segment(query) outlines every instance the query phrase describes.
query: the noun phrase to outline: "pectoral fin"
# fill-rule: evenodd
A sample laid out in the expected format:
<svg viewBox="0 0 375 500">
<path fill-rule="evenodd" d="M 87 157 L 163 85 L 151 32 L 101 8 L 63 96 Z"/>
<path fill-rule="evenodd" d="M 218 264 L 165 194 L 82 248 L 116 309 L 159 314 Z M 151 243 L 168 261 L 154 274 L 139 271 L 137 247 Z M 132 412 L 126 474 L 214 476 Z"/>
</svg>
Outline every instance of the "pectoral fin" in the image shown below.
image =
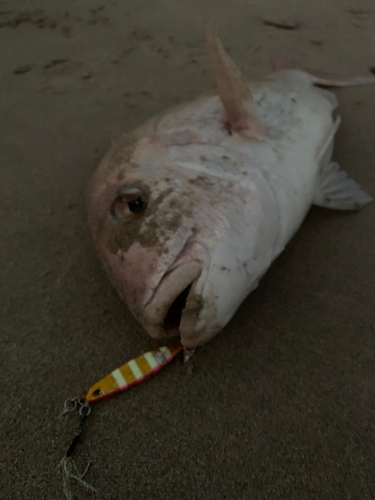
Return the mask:
<svg viewBox="0 0 375 500">
<path fill-rule="evenodd" d="M 358 210 L 372 201 L 372 198 L 364 192 L 361 188 L 354 180 L 350 179 L 345 171 L 341 170 L 338 164 L 334 162 L 330 162 L 325 165 L 321 176 L 320 182 L 315 193 L 314 204 L 322 207 L 341 210 Z"/>
<path fill-rule="evenodd" d="M 210 21 L 207 25 L 207 42 L 209 59 L 220 97 L 226 113 L 226 124 L 229 130 L 249 138 L 260 138 L 266 136 L 266 132 L 260 123 L 256 115 L 252 94 L 248 84 L 245 78 L 240 70 L 225 51 L 218 37 L 216 25 Z"/>
</svg>

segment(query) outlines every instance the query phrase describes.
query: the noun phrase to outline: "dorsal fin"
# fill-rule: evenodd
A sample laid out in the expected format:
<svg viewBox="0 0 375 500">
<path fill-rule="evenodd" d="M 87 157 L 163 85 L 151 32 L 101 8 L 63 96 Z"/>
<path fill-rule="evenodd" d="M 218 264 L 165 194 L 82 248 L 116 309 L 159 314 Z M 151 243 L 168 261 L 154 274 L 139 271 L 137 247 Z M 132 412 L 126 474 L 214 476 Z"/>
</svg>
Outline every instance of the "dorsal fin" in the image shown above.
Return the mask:
<svg viewBox="0 0 375 500">
<path fill-rule="evenodd" d="M 260 138 L 267 135 L 256 115 L 251 91 L 245 78 L 240 70 L 225 51 L 219 39 L 216 26 L 212 21 L 208 21 L 206 29 L 207 42 L 209 59 L 220 97 L 226 113 L 226 117 L 228 128 L 241 135 L 250 138 Z"/>
</svg>

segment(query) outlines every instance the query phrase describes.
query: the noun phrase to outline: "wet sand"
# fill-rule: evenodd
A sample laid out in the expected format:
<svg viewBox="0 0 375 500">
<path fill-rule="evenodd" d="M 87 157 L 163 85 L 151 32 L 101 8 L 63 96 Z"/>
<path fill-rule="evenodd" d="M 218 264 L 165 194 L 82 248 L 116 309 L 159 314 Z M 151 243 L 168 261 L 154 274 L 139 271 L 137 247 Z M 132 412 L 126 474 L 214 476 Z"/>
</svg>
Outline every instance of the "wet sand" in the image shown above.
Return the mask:
<svg viewBox="0 0 375 500">
<path fill-rule="evenodd" d="M 99 264 L 87 230 L 84 197 L 87 183 L 119 125 L 130 127 L 176 103 L 192 99 L 214 85 L 202 49 L 202 19 L 211 16 L 217 21 L 223 43 L 248 76 L 258 77 L 268 72 L 270 52 L 275 49 L 308 67 L 350 75 L 368 74 L 375 61 L 375 8 L 372 1 L 316 0 L 312 2 L 277 1 L 229 2 L 167 0 L 130 2 L 0 0 L 0 86 L 1 172 L 0 195 L 1 314 L 0 499 L 63 499 L 61 478 L 55 469 L 72 439 L 77 421 L 73 417 L 57 418 L 66 398 L 81 394 L 105 374 L 154 345 L 113 291 Z M 375 433 L 375 264 L 375 203 L 357 213 L 339 213 L 313 207 L 300 231 L 221 334 L 201 349 L 187 366 L 178 359 L 155 378 L 129 392 L 95 405 L 74 458 L 80 471 L 92 460 L 85 479 L 98 490 L 99 498 L 108 500 L 155 499 L 373 499 L 375 488 L 374 461 Z M 342 122 L 333 156 L 370 195 L 375 196 L 375 86 L 337 90 Z M 74 483 L 73 490 L 75 499 L 97 498 L 93 493 Z"/>
</svg>

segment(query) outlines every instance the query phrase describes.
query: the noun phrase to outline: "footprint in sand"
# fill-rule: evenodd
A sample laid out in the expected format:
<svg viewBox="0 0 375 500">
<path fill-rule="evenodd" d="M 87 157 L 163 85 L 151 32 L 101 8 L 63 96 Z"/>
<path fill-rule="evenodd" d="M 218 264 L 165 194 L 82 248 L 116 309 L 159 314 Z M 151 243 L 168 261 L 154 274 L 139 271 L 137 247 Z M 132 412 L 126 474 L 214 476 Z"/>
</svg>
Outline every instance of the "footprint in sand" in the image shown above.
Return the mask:
<svg viewBox="0 0 375 500">
<path fill-rule="evenodd" d="M 67 59 L 54 59 L 45 65 L 43 69 L 43 80 L 41 84 L 41 90 L 45 90 L 55 92 L 61 92 L 82 85 L 82 82 L 88 81 L 92 77 L 93 73 L 88 66 L 81 62 L 71 61 Z"/>
</svg>

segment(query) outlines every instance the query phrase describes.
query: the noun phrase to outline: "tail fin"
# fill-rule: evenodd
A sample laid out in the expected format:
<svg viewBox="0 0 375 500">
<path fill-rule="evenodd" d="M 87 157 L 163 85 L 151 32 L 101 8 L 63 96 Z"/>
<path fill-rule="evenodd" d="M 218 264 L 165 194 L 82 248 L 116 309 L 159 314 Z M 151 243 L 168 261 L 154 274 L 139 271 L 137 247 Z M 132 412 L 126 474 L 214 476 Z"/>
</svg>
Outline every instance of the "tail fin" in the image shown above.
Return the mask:
<svg viewBox="0 0 375 500">
<path fill-rule="evenodd" d="M 328 87 L 341 87 L 365 85 L 368 84 L 375 83 L 375 76 L 353 77 L 346 77 L 319 71 L 307 71 L 300 65 L 283 57 L 279 54 L 276 53 L 271 56 L 271 67 L 273 71 L 296 70 L 304 71 L 312 77 L 312 83 L 319 86 Z"/>
</svg>

